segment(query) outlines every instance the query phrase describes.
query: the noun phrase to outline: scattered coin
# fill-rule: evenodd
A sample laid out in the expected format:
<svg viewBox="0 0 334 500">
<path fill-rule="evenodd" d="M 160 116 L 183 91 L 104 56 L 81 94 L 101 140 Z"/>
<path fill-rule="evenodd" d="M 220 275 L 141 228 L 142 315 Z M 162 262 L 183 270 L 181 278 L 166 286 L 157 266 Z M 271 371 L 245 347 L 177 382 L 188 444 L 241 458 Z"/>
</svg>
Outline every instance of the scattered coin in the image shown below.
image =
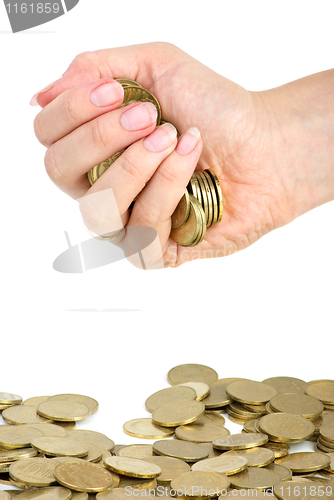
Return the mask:
<svg viewBox="0 0 334 500">
<path fill-rule="evenodd" d="M 262 417 L 259 422 L 259 426 L 261 431 L 269 436 L 269 440 L 277 442 L 296 443 L 305 440 L 312 435 L 315 429 L 314 424 L 309 420 L 302 416 L 289 413 L 273 413 Z"/>
<path fill-rule="evenodd" d="M 169 370 L 167 377 L 170 384 L 174 386 L 186 382 L 203 382 L 210 385 L 218 379 L 218 375 L 216 371 L 209 367 L 204 365 L 196 364 L 182 364 L 184 365 L 179 365 Z"/>
<path fill-rule="evenodd" d="M 276 473 L 280 476 L 282 481 L 289 480 L 292 478 L 292 471 L 287 467 L 274 463 L 270 463 L 264 467 L 267 471 L 268 470 L 272 471 Z"/>
<path fill-rule="evenodd" d="M 4 425 L 0 425 L 0 446 L 6 449 L 9 448 L 25 448 L 30 447 L 32 440 L 37 437 L 42 436 L 42 432 L 38 430 L 28 426 L 24 426 L 18 425 L 19 426 Z"/>
<path fill-rule="evenodd" d="M 0 392 L 0 404 L 3 405 L 14 405 L 22 403 L 22 398 L 19 396 L 14 394 L 2 392 Z"/>
<path fill-rule="evenodd" d="M 300 379 L 291 377 L 277 376 L 279 377 L 274 377 L 263 380 L 262 382 L 266 384 L 270 385 L 275 388 L 278 394 L 283 393 L 304 393 L 307 386 L 306 382 Z"/>
<path fill-rule="evenodd" d="M 210 387 L 208 384 L 201 382 L 186 382 L 178 386 L 182 386 L 189 387 L 195 390 L 196 394 L 196 399 L 200 401 L 202 400 L 209 395 L 210 391 Z"/>
<path fill-rule="evenodd" d="M 185 441 L 171 440 L 160 440 L 153 443 L 153 451 L 158 455 L 162 455 L 181 459 L 187 462 L 195 462 L 202 459 L 207 458 L 209 452 L 198 444 Z"/>
<path fill-rule="evenodd" d="M 48 398 L 48 401 L 72 401 L 77 402 L 83 404 L 89 408 L 91 413 L 91 414 L 95 413 L 98 409 L 99 406 L 97 401 L 94 399 L 90 397 L 82 395 L 74 394 L 57 394 L 59 395 L 55 395 Z"/>
<path fill-rule="evenodd" d="M 37 407 L 39 404 L 49 399 L 50 396 L 35 396 L 37 397 L 32 397 L 25 400 L 24 400 L 22 404 L 24 405 L 33 406 Z"/>
<path fill-rule="evenodd" d="M 13 480 L 28 486 L 37 487 L 45 487 L 57 483 L 54 476 L 55 462 L 51 459 L 37 457 L 34 458 L 29 458 L 18 460 L 11 464 L 9 474 Z"/>
<path fill-rule="evenodd" d="M 308 395 L 300 393 L 280 393 L 270 399 L 270 406 L 275 412 L 292 413 L 298 414 L 310 419 L 316 419 L 321 414 L 324 409 L 324 405 L 317 399 Z"/>
<path fill-rule="evenodd" d="M 224 426 L 225 422 L 225 418 L 220 414 L 212 411 L 205 411 L 203 415 L 197 419 L 196 418 L 196 423 L 199 424 L 211 424 L 215 425 Z"/>
<path fill-rule="evenodd" d="M 72 494 L 70 490 L 62 487 L 56 486 L 54 487 L 49 487 L 41 488 L 38 490 L 32 490 L 21 493 L 17 496 L 17 500 L 69 500 L 72 498 Z"/>
<path fill-rule="evenodd" d="M 56 425 L 52 423 L 37 423 L 35 424 L 29 424 L 29 426 L 38 430 L 41 431 L 44 436 L 61 437 L 66 437 L 67 435 L 67 431 L 63 427 Z"/>
<path fill-rule="evenodd" d="M 59 400 L 49 400 L 41 403 L 37 406 L 37 410 L 38 414 L 46 418 L 50 418 L 51 420 L 62 421 L 78 421 L 88 417 L 91 413 L 89 407 L 81 403 L 75 401 Z"/>
<path fill-rule="evenodd" d="M 230 475 L 241 472 L 243 470 L 248 466 L 248 460 L 243 456 L 232 455 L 228 455 L 228 453 L 224 453 L 218 457 L 205 459 L 197 462 L 191 468 L 192 471 L 213 471 L 225 474 L 226 475 Z"/>
<path fill-rule="evenodd" d="M 275 456 L 275 458 L 279 458 L 285 456 L 289 453 L 290 449 L 289 445 L 285 443 L 281 443 L 273 442 L 270 441 L 261 446 L 267 448 L 273 451 Z"/>
<path fill-rule="evenodd" d="M 180 400 L 180 401 L 165 404 L 156 409 L 152 414 L 152 419 L 153 423 L 167 427 L 174 427 L 194 422 L 198 418 L 204 413 L 205 407 L 203 403 L 197 400 L 191 401 Z"/>
<path fill-rule="evenodd" d="M 171 485 L 172 490 L 176 491 L 179 497 L 194 498 L 210 498 L 219 496 L 223 491 L 226 492 L 230 482 L 226 476 L 217 472 L 209 471 L 191 471 L 183 474 L 172 480 Z"/>
<path fill-rule="evenodd" d="M 271 488 L 276 484 L 281 483 L 281 477 L 275 472 L 259 467 L 248 467 L 247 469 L 237 474 L 230 476 L 231 486 L 240 489 L 248 489 L 265 490 Z"/>
<path fill-rule="evenodd" d="M 164 404 L 181 400 L 187 400 L 191 401 L 196 399 L 196 393 L 194 389 L 190 387 L 175 386 L 163 389 L 149 396 L 145 402 L 145 406 L 147 410 L 151 413 L 158 408 Z"/>
<path fill-rule="evenodd" d="M 334 405 L 334 380 L 324 380 L 322 381 L 318 381 L 310 382 L 307 386 L 305 392 L 309 395 L 319 399 L 322 403 L 330 405 Z"/>
<path fill-rule="evenodd" d="M 262 382 L 250 381 L 239 381 L 233 382 L 226 387 L 226 392 L 228 396 L 238 402 L 252 404 L 262 404 L 268 402 L 271 398 L 277 394 L 277 391 L 271 386 Z"/>
<path fill-rule="evenodd" d="M 191 471 L 189 465 L 184 461 L 176 458 L 164 456 L 156 456 L 145 459 L 147 462 L 152 463 L 160 467 L 162 472 L 160 474 L 157 478 L 158 484 L 165 484 L 170 483 L 173 479 L 177 477 L 183 473 Z"/>
<path fill-rule="evenodd" d="M 180 426 L 175 429 L 175 434 L 178 439 L 180 439 L 197 443 L 206 442 L 211 442 L 216 439 L 222 437 L 227 436 L 230 434 L 229 430 L 221 426 L 210 424 L 197 423 L 197 421 L 194 423 Z"/>
<path fill-rule="evenodd" d="M 294 473 L 299 473 L 310 472 L 320 470 L 325 468 L 329 466 L 331 461 L 330 457 L 322 453 L 310 452 L 300 452 L 296 453 L 292 453 L 286 456 L 276 460 L 276 463 L 288 467 Z"/>
<path fill-rule="evenodd" d="M 15 405 L 10 407 L 2 412 L 2 417 L 7 423 L 12 424 L 26 424 L 45 423 L 49 422 L 50 424 L 51 420 L 40 416 L 37 412 L 35 406 L 21 405 Z"/>
<path fill-rule="evenodd" d="M 126 475 L 131 477 L 144 478 L 156 478 L 161 472 L 161 468 L 155 464 L 150 463 L 143 460 L 133 458 L 113 456 L 104 460 L 105 467 L 112 471 L 122 475 Z"/>
<path fill-rule="evenodd" d="M 74 462 L 67 462 L 57 465 L 54 471 L 54 476 L 58 482 L 60 484 L 73 490 L 93 493 L 105 490 L 113 486 L 113 478 L 109 471 L 98 465 L 88 462 L 82 461 L 82 463 Z"/>
<path fill-rule="evenodd" d="M 86 430 L 81 429 L 72 430 L 68 431 L 68 437 L 75 440 L 80 441 L 89 442 L 109 451 L 113 451 L 115 443 L 104 434 L 96 431 Z"/>
<path fill-rule="evenodd" d="M 174 429 L 170 430 L 153 423 L 151 418 L 141 418 L 139 419 L 134 419 L 127 422 L 123 425 L 123 429 L 125 433 L 131 436 L 148 439 L 159 439 L 172 436 L 174 433 Z"/>
<path fill-rule="evenodd" d="M 128 445 L 120 447 L 121 448 L 116 451 L 115 455 L 124 457 L 141 459 L 146 460 L 147 458 L 151 458 L 153 455 L 153 446 L 149 444 L 134 444 L 132 445 Z"/>
<path fill-rule="evenodd" d="M 240 450 L 231 450 L 225 453 L 224 452 L 224 456 L 231 457 L 244 457 L 247 461 L 249 466 L 253 466 L 262 467 L 270 464 L 275 460 L 275 456 L 273 451 L 269 449 L 261 447 L 255 447 L 250 449 Z"/>
<path fill-rule="evenodd" d="M 235 434 L 217 439 L 212 442 L 214 448 L 222 450 L 241 449 L 246 449 L 256 447 L 266 443 L 268 440 L 268 436 L 264 434 L 258 433 L 245 433 L 241 434 Z"/>
</svg>

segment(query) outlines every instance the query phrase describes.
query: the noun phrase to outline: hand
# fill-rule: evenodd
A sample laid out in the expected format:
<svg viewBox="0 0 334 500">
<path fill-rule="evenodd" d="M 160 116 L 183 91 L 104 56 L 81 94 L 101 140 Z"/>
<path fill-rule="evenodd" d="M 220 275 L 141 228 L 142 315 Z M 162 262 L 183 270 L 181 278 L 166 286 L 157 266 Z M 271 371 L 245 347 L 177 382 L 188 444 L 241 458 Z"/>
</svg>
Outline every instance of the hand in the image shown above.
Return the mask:
<svg viewBox="0 0 334 500">
<path fill-rule="evenodd" d="M 45 161 L 48 174 L 59 187 L 75 198 L 112 187 L 123 224 L 151 226 L 157 229 L 166 266 L 177 266 L 190 259 L 231 254 L 251 244 L 270 231 L 287 223 L 316 205 L 332 199 L 328 193 L 313 193 L 313 197 L 308 197 L 310 181 L 306 174 L 312 171 L 312 155 L 308 154 L 304 174 L 296 161 L 305 137 L 300 133 L 299 115 L 290 109 L 291 99 L 288 86 L 265 92 L 249 92 L 214 72 L 172 45 L 159 43 L 115 49 L 108 49 L 79 55 L 60 79 L 48 90 L 34 98 L 44 108 L 35 120 L 36 135 L 48 148 Z M 195 248 L 178 247 L 170 238 L 170 217 L 183 193 L 196 164 L 199 171 L 210 167 L 219 176 L 224 196 L 224 215 L 221 223 L 207 230 L 205 240 Z M 177 147 L 171 126 L 155 129 L 154 118 L 148 105 L 138 104 L 117 110 L 122 101 L 121 90 L 110 78 L 126 77 L 136 80 L 155 94 L 162 107 L 164 119 L 175 125 L 184 136 Z M 93 166 L 132 143 L 132 145 L 90 189 L 85 173 Z M 85 223 L 95 227 L 112 216 L 107 207 L 80 202 Z M 97 104 L 88 97 L 103 83 L 114 86 L 115 100 Z M 150 182 L 141 192 L 130 216 L 128 208 L 132 200 L 150 178 Z M 197 133 L 185 132 L 194 125 L 202 132 L 203 144 Z M 123 118 L 137 108 L 143 108 L 136 118 Z M 158 152 L 153 144 L 163 142 L 164 149 Z M 295 126 L 297 131 L 291 140 L 288 133 Z"/>
</svg>

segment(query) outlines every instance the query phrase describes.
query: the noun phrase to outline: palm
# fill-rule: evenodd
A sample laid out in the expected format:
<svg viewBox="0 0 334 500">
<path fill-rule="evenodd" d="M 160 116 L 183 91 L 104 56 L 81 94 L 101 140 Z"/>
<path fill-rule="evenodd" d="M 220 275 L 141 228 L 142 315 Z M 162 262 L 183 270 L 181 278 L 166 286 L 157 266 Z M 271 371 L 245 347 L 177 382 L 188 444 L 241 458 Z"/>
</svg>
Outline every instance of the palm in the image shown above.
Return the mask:
<svg viewBox="0 0 334 500">
<path fill-rule="evenodd" d="M 151 89 L 161 103 L 163 117 L 175 125 L 181 134 L 191 126 L 197 126 L 201 131 L 204 143 L 203 151 L 197 169 L 211 168 L 217 173 L 222 186 L 224 197 L 224 217 L 220 224 L 207 230 L 206 236 L 200 247 L 202 255 L 208 248 L 219 254 L 223 251 L 228 254 L 246 247 L 280 224 L 282 213 L 276 208 L 282 196 L 280 180 L 275 178 L 270 170 L 271 165 L 266 165 L 266 155 L 272 146 L 266 138 L 266 125 L 261 117 L 263 109 L 261 101 L 245 90 L 220 76 L 196 62 L 191 61 L 184 63 L 155 81 Z M 194 81 L 195 70 L 194 64 L 201 66 L 200 76 Z M 179 254 L 184 250 L 179 247 Z M 169 244 L 174 245 L 170 239 Z"/>
</svg>

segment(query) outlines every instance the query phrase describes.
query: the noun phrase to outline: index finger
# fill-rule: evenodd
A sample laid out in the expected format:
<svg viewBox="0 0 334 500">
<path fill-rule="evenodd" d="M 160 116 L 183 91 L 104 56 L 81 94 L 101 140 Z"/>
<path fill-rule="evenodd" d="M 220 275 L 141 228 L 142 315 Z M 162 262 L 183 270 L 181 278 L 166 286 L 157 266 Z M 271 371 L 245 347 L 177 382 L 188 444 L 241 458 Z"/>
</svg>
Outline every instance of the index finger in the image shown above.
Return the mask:
<svg viewBox="0 0 334 500">
<path fill-rule="evenodd" d="M 170 68 L 181 61 L 186 55 L 183 51 L 172 45 L 164 42 L 160 42 L 109 49 L 105 49 L 79 54 L 72 62 L 61 78 L 55 82 L 52 87 L 40 92 L 34 96 L 35 100 L 40 106 L 44 107 L 59 95 L 66 90 L 95 81 L 102 78 L 111 78 L 115 79 L 124 77 L 139 81 L 145 88 L 150 89 L 154 83 L 164 72 L 168 72 Z"/>
</svg>

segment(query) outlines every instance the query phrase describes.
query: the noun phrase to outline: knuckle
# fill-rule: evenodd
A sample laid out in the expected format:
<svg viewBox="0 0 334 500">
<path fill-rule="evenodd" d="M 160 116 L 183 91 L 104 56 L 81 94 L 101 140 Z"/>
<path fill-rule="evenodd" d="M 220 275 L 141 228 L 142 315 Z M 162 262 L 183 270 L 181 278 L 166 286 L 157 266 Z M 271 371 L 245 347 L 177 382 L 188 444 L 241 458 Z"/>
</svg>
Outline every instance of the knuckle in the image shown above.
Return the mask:
<svg viewBox="0 0 334 500">
<path fill-rule="evenodd" d="M 102 148 L 104 149 L 109 148 L 112 140 L 112 135 L 109 127 L 106 126 L 106 122 L 103 116 L 96 119 L 91 122 L 91 132 L 93 144 L 99 149 Z"/>
<path fill-rule="evenodd" d="M 166 164 L 166 166 L 162 166 L 164 167 L 160 169 L 157 172 L 164 182 L 165 184 L 166 182 L 169 184 L 174 185 L 178 183 L 178 176 L 177 171 L 170 166 L 169 168 Z"/>
<path fill-rule="evenodd" d="M 59 160 L 56 153 L 56 147 L 53 145 L 47 149 L 45 156 L 44 162 L 47 174 L 50 178 L 55 184 L 59 184 L 64 179 L 64 175 L 60 168 Z"/>
<path fill-rule="evenodd" d="M 134 158 L 126 154 L 125 155 L 123 154 L 119 160 L 119 164 L 123 173 L 126 177 L 130 177 L 129 183 L 130 182 L 136 179 L 137 183 L 141 175 L 141 173 L 138 167 Z"/>
<path fill-rule="evenodd" d="M 156 213 L 148 206 L 146 202 L 139 198 L 136 202 L 134 208 L 135 213 L 136 225 L 140 226 L 144 226 L 153 227 L 156 225 L 157 219 Z"/>
<path fill-rule="evenodd" d="M 77 123 L 81 121 L 80 118 L 80 108 L 78 105 L 77 101 L 73 92 L 65 92 L 64 95 L 64 105 L 66 112 L 67 118 L 69 118 L 72 122 Z"/>
<path fill-rule="evenodd" d="M 50 145 L 50 141 L 48 139 L 46 131 L 45 132 L 43 124 L 43 120 L 41 117 L 41 113 L 39 113 L 35 118 L 33 123 L 34 127 L 34 131 L 35 135 L 40 143 L 44 146 L 48 147 Z"/>
</svg>

